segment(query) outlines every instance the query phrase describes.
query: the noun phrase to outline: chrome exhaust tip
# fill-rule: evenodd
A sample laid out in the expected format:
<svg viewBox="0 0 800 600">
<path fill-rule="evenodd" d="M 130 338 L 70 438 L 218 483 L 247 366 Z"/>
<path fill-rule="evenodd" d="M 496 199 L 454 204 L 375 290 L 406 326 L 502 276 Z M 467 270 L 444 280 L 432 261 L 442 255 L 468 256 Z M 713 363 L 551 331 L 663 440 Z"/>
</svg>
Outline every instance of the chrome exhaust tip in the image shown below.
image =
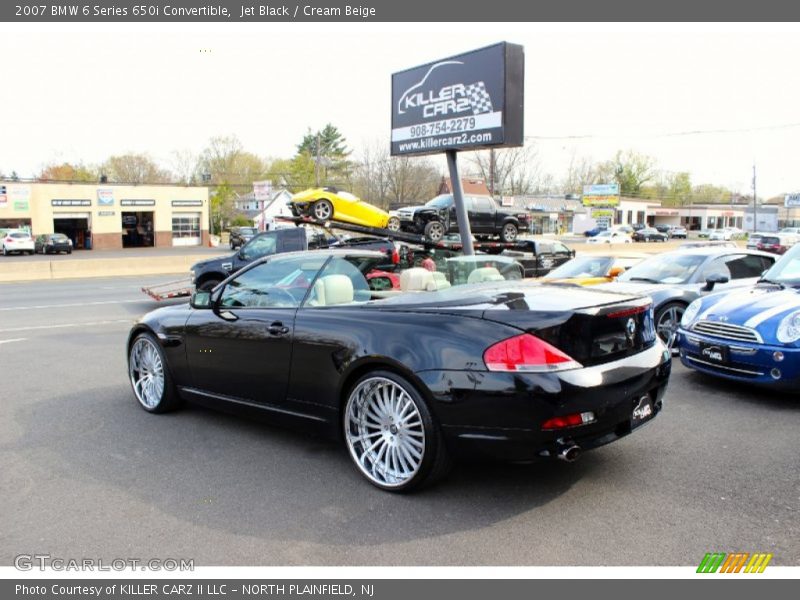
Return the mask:
<svg viewBox="0 0 800 600">
<path fill-rule="evenodd" d="M 566 462 L 575 462 L 579 457 L 581 453 L 580 447 L 576 445 L 572 445 L 563 447 L 557 454 L 557 458 Z"/>
</svg>

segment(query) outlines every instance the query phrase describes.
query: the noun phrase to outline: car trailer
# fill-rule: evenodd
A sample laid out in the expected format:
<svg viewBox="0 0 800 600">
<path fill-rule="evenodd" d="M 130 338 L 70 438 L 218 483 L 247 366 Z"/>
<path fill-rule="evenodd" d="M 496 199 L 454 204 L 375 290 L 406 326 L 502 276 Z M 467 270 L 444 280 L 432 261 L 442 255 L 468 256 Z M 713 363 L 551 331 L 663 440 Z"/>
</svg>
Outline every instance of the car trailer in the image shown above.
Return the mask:
<svg viewBox="0 0 800 600">
<path fill-rule="evenodd" d="M 334 219 L 321 223 L 310 217 L 300 217 L 278 216 L 274 219 L 289 223 L 293 223 L 297 226 L 312 225 L 320 227 L 330 232 L 332 236 L 336 237 L 331 230 L 335 229 L 355 233 L 359 233 L 376 237 L 422 246 L 428 249 L 443 249 L 453 251 L 463 251 L 463 242 L 440 241 L 434 242 L 429 240 L 422 234 L 411 233 L 358 225 Z M 157 301 L 191 296 L 195 286 L 189 277 L 183 279 L 150 286 L 142 287 L 141 291 Z M 527 244 L 523 241 L 507 242 L 473 242 L 474 249 L 489 254 L 498 254 L 506 250 L 513 250 L 521 252 L 527 251 Z"/>
<path fill-rule="evenodd" d="M 190 296 L 194 290 L 193 284 L 190 278 L 186 277 L 181 279 L 160 284 L 141 288 L 141 291 L 157 301 Z"/>
</svg>

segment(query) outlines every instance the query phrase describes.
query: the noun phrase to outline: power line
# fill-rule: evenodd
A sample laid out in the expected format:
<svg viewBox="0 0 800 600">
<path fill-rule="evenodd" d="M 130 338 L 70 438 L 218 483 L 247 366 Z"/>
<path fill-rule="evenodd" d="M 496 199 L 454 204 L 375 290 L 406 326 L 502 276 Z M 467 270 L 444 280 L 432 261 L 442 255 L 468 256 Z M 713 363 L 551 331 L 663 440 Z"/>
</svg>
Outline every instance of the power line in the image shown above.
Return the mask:
<svg viewBox="0 0 800 600">
<path fill-rule="evenodd" d="M 525 135 L 525 139 L 542 140 L 618 139 L 623 138 L 649 139 L 714 134 L 743 133 L 762 131 L 766 131 L 788 129 L 800 127 L 800 122 L 790 123 L 744 128 L 726 128 L 699 130 L 690 130 L 674 132 L 668 132 L 649 134 L 616 134 L 612 135 L 598 134 L 582 134 L 576 135 L 554 136 Z"/>
</svg>

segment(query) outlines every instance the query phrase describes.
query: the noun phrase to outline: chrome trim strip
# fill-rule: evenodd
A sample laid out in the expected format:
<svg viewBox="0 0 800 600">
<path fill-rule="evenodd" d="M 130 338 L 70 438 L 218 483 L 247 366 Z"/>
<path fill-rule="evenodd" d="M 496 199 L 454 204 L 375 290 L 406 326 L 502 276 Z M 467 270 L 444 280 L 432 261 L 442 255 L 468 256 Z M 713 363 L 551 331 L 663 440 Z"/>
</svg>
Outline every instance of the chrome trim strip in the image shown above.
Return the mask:
<svg viewBox="0 0 800 600">
<path fill-rule="evenodd" d="M 196 395 L 210 398 L 216 400 L 234 403 L 250 407 L 307 419 L 322 422 L 327 422 L 326 419 L 307 414 L 276 407 L 272 405 L 256 403 L 251 401 L 229 397 L 188 387 L 180 387 L 181 391 Z"/>
<path fill-rule="evenodd" d="M 765 374 L 762 372 L 745 370 L 721 365 L 701 360 L 688 355 L 684 355 L 685 359 L 693 362 L 705 365 L 711 367 L 723 370 L 731 371 L 744 374 L 756 376 L 762 376 Z"/>
</svg>

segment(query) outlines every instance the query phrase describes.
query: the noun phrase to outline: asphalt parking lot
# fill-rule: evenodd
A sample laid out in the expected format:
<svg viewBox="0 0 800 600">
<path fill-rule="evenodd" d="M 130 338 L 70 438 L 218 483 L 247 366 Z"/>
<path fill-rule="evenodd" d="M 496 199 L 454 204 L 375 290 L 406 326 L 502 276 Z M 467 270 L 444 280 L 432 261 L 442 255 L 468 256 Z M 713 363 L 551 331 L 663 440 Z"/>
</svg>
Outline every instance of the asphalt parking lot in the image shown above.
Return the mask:
<svg viewBox="0 0 800 600">
<path fill-rule="evenodd" d="M 530 465 L 460 464 L 450 478 L 431 490 L 403 497 L 374 490 L 355 472 L 343 447 L 263 424 L 195 407 L 164 416 L 148 415 L 136 405 L 126 374 L 124 343 L 131 321 L 157 305 L 138 290 L 143 284 L 169 280 L 168 276 L 0 284 L 0 496 L 0 564 L 9 565 L 17 554 L 47 553 L 64 558 L 191 557 L 200 565 L 696 565 L 710 551 L 772 552 L 774 565 L 800 565 L 800 399 L 719 383 L 675 365 L 663 413 L 650 425 L 617 443 L 586 454 L 575 464 L 552 462 Z"/>
</svg>

